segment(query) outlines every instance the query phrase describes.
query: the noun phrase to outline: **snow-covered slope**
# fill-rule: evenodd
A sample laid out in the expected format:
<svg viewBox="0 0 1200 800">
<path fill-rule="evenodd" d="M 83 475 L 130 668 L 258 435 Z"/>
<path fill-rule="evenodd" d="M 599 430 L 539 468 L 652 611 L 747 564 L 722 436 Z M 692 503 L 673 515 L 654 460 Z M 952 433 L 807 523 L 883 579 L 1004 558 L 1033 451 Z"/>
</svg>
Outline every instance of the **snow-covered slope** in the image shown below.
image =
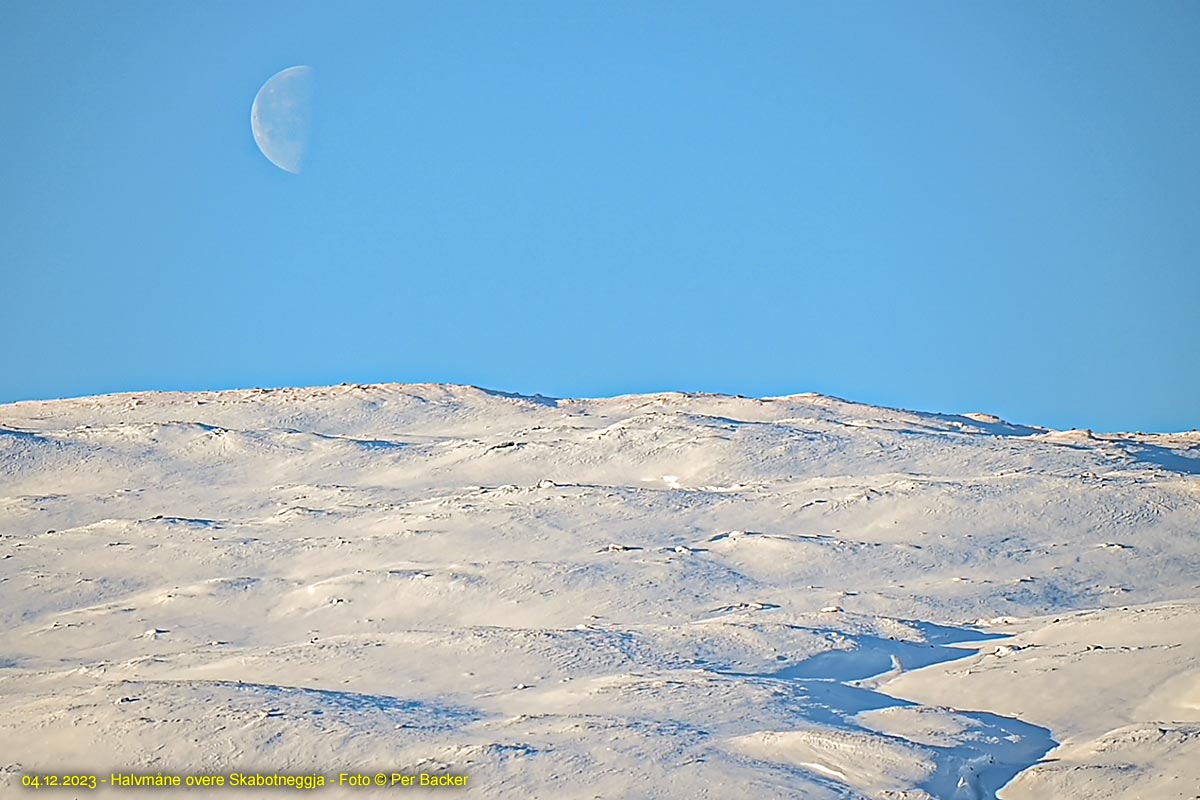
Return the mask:
<svg viewBox="0 0 1200 800">
<path fill-rule="evenodd" d="M 1014 425 L 984 414 L 940 415 L 876 408 L 814 394 L 758 399 L 683 393 L 567 401 L 442 385 L 347 385 L 330 388 L 120 395 L 0 406 L 0 786 L 7 797 L 31 771 L 314 772 L 450 772 L 469 775 L 469 788 L 435 790 L 491 798 L 995 798 L 1082 798 L 1193 797 L 1200 771 L 1200 434 L 1106 435 Z M 229 797 L 229 789 L 178 792 L 178 797 Z M 358 796 L 361 791 L 331 787 L 322 796 Z"/>
</svg>

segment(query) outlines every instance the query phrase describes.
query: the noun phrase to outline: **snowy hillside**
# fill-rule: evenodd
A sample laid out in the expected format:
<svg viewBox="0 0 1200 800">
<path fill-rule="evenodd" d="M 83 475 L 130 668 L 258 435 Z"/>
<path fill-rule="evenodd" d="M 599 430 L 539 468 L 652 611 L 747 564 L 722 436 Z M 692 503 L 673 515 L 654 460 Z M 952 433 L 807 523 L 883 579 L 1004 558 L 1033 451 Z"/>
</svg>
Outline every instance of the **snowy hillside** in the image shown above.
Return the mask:
<svg viewBox="0 0 1200 800">
<path fill-rule="evenodd" d="M 438 788 L 435 796 L 490 798 L 995 798 L 1074 798 L 1194 798 L 1200 785 L 1200 434 L 1097 434 L 1013 425 L 985 414 L 930 414 L 869 407 L 815 394 L 759 399 L 682 393 L 566 401 L 442 385 L 346 385 L 328 388 L 122 395 L 0 405 L 0 788 L 10 797 L 29 772 L 220 772 L 450 772 L 469 776 L 468 789 Z M 229 790 L 191 790 L 154 796 L 231 797 Z M 334 786 L 314 796 L 363 796 Z M 88 797 L 129 796 L 102 786 Z"/>
</svg>

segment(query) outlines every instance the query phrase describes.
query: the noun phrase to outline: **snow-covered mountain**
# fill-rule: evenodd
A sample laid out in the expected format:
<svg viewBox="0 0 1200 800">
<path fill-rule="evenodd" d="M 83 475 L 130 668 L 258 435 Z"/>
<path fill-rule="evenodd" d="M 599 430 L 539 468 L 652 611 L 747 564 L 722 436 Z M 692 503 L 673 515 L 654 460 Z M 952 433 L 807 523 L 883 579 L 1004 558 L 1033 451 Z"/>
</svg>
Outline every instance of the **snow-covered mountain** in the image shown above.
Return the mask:
<svg viewBox="0 0 1200 800">
<path fill-rule="evenodd" d="M 347 385 L 325 388 L 116 395 L 0 406 L 0 783 L 7 797 L 31 772 L 322 773 L 327 797 L 358 797 L 363 790 L 336 787 L 339 772 L 466 774 L 469 786 L 431 791 L 491 798 L 995 798 L 1080 798 L 1191 798 L 1200 784 L 1200 434 L 1099 434 L 1016 425 L 985 414 L 930 414 L 873 407 L 815 394 L 760 399 L 675 393 L 572 401 L 442 385 Z M 231 797 L 228 790 L 178 790 L 179 797 Z M 127 796 L 103 785 L 87 796 Z"/>
</svg>

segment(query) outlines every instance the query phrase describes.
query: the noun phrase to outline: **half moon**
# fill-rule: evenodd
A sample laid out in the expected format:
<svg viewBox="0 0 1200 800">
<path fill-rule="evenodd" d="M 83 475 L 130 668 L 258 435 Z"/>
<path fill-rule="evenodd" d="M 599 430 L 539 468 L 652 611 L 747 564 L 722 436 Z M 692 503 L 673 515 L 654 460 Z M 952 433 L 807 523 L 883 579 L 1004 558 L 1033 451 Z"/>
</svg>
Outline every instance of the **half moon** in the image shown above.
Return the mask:
<svg viewBox="0 0 1200 800">
<path fill-rule="evenodd" d="M 282 70 L 265 82 L 256 95 L 251 109 L 251 126 L 256 143 L 264 156 L 281 169 L 296 174 L 302 171 L 307 151 L 312 112 L 313 70 L 310 66 L 299 65 Z"/>
</svg>

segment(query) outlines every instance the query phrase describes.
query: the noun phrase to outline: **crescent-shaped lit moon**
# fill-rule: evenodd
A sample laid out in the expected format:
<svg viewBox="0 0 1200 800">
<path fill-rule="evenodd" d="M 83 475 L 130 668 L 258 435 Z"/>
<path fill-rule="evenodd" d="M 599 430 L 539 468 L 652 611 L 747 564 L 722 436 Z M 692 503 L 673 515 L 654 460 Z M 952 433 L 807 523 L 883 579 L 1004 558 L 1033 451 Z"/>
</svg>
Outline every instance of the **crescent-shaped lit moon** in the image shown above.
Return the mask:
<svg viewBox="0 0 1200 800">
<path fill-rule="evenodd" d="M 301 65 L 282 70 L 265 82 L 256 95 L 251 110 L 251 126 L 254 138 L 263 155 L 281 169 L 296 174 L 302 171 L 307 150 L 312 113 L 313 68 Z"/>
</svg>

